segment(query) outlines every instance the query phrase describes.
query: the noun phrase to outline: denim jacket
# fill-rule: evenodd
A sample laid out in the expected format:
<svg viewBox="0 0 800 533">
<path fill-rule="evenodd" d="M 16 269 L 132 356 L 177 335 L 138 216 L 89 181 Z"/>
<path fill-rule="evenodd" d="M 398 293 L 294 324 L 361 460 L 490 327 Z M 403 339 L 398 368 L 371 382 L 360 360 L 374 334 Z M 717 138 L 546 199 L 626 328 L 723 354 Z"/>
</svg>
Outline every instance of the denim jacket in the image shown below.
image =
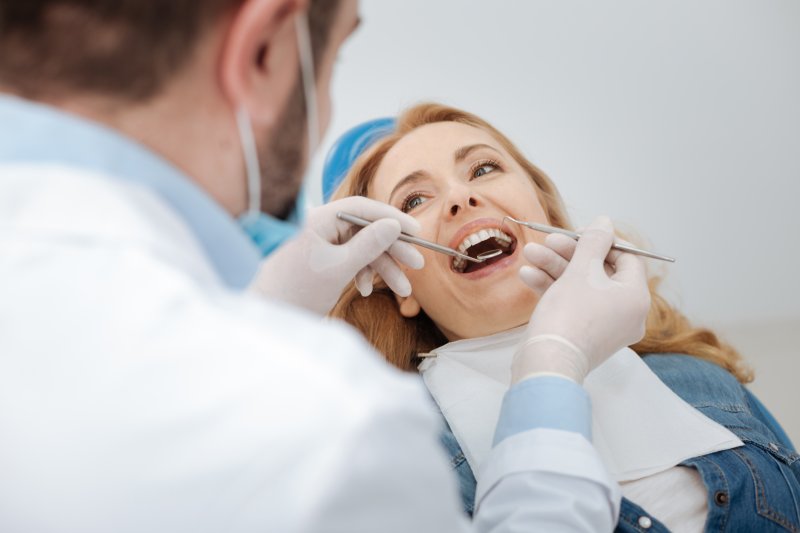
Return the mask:
<svg viewBox="0 0 800 533">
<path fill-rule="evenodd" d="M 800 533 L 800 458 L 784 431 L 758 399 L 729 373 L 717 365 L 691 356 L 675 354 L 649 354 L 642 359 L 659 378 L 685 401 L 713 420 L 729 429 L 744 442 L 744 446 L 689 459 L 680 465 L 697 469 L 708 491 L 708 515 L 705 531 L 790 532 Z M 452 431 L 447 427 L 442 435 L 442 441 L 449 454 L 452 466 L 458 474 L 463 505 L 468 514 L 472 515 L 476 482 L 474 476 Z M 616 532 L 660 532 L 669 531 L 660 521 L 632 502 L 623 498 Z"/>
</svg>

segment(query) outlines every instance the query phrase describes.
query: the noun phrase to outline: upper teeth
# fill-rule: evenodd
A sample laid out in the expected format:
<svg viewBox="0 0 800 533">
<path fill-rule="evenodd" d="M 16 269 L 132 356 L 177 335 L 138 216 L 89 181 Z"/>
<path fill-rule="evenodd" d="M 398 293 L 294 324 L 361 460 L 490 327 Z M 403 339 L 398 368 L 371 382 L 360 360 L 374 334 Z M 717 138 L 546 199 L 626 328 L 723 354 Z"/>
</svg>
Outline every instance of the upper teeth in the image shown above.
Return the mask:
<svg viewBox="0 0 800 533">
<path fill-rule="evenodd" d="M 462 253 L 466 253 L 466 250 L 472 246 L 489 239 L 494 238 L 504 244 L 510 244 L 512 241 L 512 237 L 497 229 L 491 228 L 483 229 L 471 234 L 464 239 L 458 247 L 458 251 Z"/>
<path fill-rule="evenodd" d="M 478 231 L 466 237 L 458 247 L 458 251 L 465 255 L 468 248 L 486 240 L 493 238 L 503 245 L 507 247 L 511 245 L 513 238 L 507 234 L 497 229 L 491 228 L 486 228 Z M 466 265 L 466 260 L 460 257 L 456 257 L 453 261 L 453 268 L 462 273 Z"/>
</svg>

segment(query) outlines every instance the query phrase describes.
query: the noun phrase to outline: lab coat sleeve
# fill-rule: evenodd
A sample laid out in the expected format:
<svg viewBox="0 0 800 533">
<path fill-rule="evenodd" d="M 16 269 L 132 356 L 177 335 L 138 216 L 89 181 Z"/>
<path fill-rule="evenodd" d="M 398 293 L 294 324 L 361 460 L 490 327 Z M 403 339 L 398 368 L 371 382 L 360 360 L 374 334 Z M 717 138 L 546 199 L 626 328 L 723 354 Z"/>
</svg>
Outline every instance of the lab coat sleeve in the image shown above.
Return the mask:
<svg viewBox="0 0 800 533">
<path fill-rule="evenodd" d="M 524 530 L 551 531 L 613 531 L 617 522 L 621 497 L 619 487 L 608 473 L 590 442 L 591 412 L 588 396 L 582 387 L 568 380 L 556 377 L 539 377 L 526 380 L 512 387 L 505 396 L 495 435 L 495 445 L 481 469 L 476 495 L 475 527 L 479 531 L 517 531 Z"/>
<path fill-rule="evenodd" d="M 308 531 L 320 532 L 409 533 L 469 532 L 473 530 L 470 521 L 461 509 L 456 479 L 448 464 L 445 453 L 438 439 L 439 421 L 422 396 L 410 399 L 403 408 L 392 409 L 371 415 L 351 437 L 346 461 L 332 478 L 326 494 L 319 499 L 325 504 L 319 507 Z"/>
<path fill-rule="evenodd" d="M 493 446 L 510 436 L 531 429 L 540 428 L 559 429 L 581 434 L 591 442 L 591 405 L 589 396 L 585 390 L 570 379 L 548 375 L 523 380 L 509 389 L 504 397 L 494 436 Z"/>
</svg>

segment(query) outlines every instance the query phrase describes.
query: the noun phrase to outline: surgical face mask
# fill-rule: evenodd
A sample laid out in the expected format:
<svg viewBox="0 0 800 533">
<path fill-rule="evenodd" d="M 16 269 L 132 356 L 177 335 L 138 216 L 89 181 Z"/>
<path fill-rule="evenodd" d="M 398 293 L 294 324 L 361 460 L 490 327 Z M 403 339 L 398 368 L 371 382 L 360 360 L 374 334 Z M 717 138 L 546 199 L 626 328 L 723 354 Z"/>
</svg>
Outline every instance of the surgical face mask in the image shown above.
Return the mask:
<svg viewBox="0 0 800 533">
<path fill-rule="evenodd" d="M 248 207 L 246 213 L 240 217 L 239 222 L 241 226 L 265 257 L 297 232 L 302 221 L 305 203 L 302 190 L 289 217 L 285 220 L 278 219 L 261 211 L 261 196 L 262 178 L 260 168 L 258 151 L 249 115 L 244 107 L 240 106 L 236 114 L 236 120 L 245 162 L 247 181 Z M 302 81 L 305 98 L 308 145 L 305 167 L 308 169 L 310 160 L 319 143 L 319 125 L 313 57 L 307 17 L 305 13 L 296 15 L 295 24 Z"/>
<path fill-rule="evenodd" d="M 258 249 L 263 257 L 268 256 L 282 244 L 294 236 L 298 231 L 304 219 L 305 192 L 302 188 L 290 215 L 284 221 L 264 213 L 260 213 L 257 217 L 248 218 L 242 217 L 239 224 Z"/>
</svg>

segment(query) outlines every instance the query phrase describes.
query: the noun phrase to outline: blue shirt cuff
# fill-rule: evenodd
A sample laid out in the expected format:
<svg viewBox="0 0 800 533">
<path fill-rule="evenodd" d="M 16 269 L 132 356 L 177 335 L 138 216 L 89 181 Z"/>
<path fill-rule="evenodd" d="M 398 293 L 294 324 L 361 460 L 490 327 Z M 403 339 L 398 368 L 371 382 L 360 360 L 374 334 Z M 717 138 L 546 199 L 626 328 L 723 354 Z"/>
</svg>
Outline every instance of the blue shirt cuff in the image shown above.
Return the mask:
<svg viewBox="0 0 800 533">
<path fill-rule="evenodd" d="M 526 379 L 511 387 L 505 395 L 495 433 L 493 447 L 506 438 L 528 430 L 539 428 L 556 429 L 580 433 L 591 442 L 591 406 L 590 399 L 583 387 L 568 379 L 555 376 L 540 376 Z"/>
</svg>

